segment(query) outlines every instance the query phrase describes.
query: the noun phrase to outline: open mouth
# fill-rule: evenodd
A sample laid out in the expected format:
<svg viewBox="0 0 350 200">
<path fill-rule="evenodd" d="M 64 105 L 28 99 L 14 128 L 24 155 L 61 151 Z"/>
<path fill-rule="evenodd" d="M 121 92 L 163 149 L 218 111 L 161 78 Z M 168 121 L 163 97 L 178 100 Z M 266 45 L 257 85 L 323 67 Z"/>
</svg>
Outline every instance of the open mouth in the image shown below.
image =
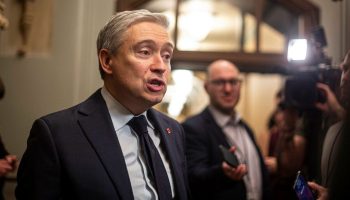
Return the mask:
<svg viewBox="0 0 350 200">
<path fill-rule="evenodd" d="M 163 80 L 159 79 L 150 79 L 152 80 L 148 81 L 147 86 L 148 89 L 153 92 L 158 92 L 163 90 L 165 86 L 165 82 Z"/>
<path fill-rule="evenodd" d="M 164 85 L 164 82 L 160 80 L 154 79 L 150 81 L 150 83 L 151 85 L 160 86 Z"/>
</svg>

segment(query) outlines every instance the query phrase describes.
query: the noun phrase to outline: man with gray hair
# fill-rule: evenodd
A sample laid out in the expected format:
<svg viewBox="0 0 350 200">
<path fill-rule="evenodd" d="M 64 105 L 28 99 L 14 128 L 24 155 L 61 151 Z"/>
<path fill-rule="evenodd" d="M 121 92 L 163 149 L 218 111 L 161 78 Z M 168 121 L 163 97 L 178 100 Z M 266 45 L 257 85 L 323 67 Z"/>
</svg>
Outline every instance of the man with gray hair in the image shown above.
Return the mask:
<svg viewBox="0 0 350 200">
<path fill-rule="evenodd" d="M 170 64 L 174 46 L 166 29 L 168 24 L 164 15 L 143 10 L 118 12 L 100 31 L 97 41 L 97 49 L 100 73 L 105 85 L 85 101 L 71 108 L 45 116 L 35 121 L 31 130 L 26 150 L 20 164 L 17 178 L 18 182 L 16 193 L 17 199 L 111 199 L 168 200 L 173 199 L 184 200 L 188 199 L 187 176 L 183 142 L 184 132 L 181 126 L 172 119 L 151 108 L 162 100 L 167 88 L 167 78 L 171 69 Z"/>
</svg>

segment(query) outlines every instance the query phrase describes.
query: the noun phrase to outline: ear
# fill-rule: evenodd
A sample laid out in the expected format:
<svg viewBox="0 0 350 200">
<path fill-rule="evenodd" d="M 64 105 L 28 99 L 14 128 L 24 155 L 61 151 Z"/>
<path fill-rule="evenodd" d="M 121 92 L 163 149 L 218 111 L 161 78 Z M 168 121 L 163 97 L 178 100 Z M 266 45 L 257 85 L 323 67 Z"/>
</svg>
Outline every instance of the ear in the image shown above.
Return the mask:
<svg viewBox="0 0 350 200">
<path fill-rule="evenodd" d="M 112 74 L 112 61 L 113 63 L 109 50 L 105 49 L 101 49 L 99 53 L 99 62 L 101 67 L 106 74 Z"/>
<path fill-rule="evenodd" d="M 208 83 L 209 85 L 208 80 L 205 80 L 204 84 L 204 88 L 207 93 L 208 91 Z"/>
</svg>

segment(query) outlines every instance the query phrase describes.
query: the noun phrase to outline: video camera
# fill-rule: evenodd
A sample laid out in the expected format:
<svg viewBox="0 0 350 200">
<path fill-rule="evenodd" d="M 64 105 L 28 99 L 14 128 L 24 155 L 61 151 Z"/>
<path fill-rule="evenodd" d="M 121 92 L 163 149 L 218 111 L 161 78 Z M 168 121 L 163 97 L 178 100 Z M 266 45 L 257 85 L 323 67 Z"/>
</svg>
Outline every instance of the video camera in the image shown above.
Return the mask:
<svg viewBox="0 0 350 200">
<path fill-rule="evenodd" d="M 283 104 L 287 106 L 291 106 L 302 110 L 314 108 L 316 102 L 326 102 L 326 95 L 316 87 L 317 83 L 320 82 L 328 85 L 333 92 L 336 92 L 340 82 L 341 73 L 340 69 L 331 65 L 331 61 L 324 53 L 323 49 L 327 44 L 323 27 L 317 27 L 312 32 L 311 41 L 307 42 L 307 40 L 292 40 L 289 42 L 288 53 L 288 59 L 290 63 L 294 68 L 294 70 L 290 70 L 290 75 L 286 80 L 284 90 L 284 99 Z M 295 66 L 299 67 L 297 70 Z"/>
</svg>

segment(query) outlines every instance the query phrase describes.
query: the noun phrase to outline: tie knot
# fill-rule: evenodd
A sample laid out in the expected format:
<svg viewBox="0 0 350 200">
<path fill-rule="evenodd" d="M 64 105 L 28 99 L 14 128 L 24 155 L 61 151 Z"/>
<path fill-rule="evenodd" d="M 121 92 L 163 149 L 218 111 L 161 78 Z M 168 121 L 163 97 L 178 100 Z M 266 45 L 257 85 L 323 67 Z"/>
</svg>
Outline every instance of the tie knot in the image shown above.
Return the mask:
<svg viewBox="0 0 350 200">
<path fill-rule="evenodd" d="M 149 132 L 147 130 L 147 123 L 146 119 L 144 115 L 139 115 L 141 116 L 133 117 L 127 124 L 139 135 Z"/>
</svg>

